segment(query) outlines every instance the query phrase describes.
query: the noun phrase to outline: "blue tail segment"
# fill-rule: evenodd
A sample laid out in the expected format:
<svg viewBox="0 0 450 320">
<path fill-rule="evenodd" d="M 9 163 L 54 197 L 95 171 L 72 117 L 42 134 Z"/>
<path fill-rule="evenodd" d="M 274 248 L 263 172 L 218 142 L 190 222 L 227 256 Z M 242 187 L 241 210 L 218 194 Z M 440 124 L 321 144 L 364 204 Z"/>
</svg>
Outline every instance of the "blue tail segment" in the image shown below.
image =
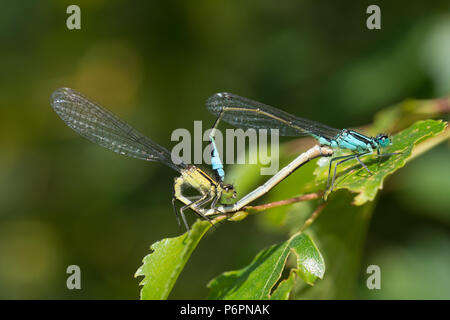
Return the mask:
<svg viewBox="0 0 450 320">
<path fill-rule="evenodd" d="M 211 158 L 211 162 L 212 168 L 216 174 L 219 179 L 223 182 L 224 180 L 225 173 L 223 169 L 223 165 L 219 154 L 217 150 L 217 147 L 213 136 L 210 136 L 211 146 L 212 144 Z"/>
</svg>

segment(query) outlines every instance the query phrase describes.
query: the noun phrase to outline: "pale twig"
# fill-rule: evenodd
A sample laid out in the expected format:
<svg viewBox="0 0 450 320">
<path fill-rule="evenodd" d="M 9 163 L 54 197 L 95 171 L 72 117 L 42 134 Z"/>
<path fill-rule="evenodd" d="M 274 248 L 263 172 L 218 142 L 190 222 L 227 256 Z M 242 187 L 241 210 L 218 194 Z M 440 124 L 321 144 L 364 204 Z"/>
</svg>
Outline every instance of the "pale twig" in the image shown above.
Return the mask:
<svg viewBox="0 0 450 320">
<path fill-rule="evenodd" d="M 250 203 L 258 199 L 267 193 L 282 181 L 296 170 L 313 159 L 323 156 L 330 156 L 333 154 L 333 150 L 329 147 L 316 145 L 303 153 L 296 158 L 290 163 L 279 171 L 266 182 L 243 197 L 234 204 L 220 206 L 212 209 L 206 210 L 196 207 L 196 209 L 202 212 L 205 216 L 225 214 L 237 212 L 239 211 Z"/>
</svg>

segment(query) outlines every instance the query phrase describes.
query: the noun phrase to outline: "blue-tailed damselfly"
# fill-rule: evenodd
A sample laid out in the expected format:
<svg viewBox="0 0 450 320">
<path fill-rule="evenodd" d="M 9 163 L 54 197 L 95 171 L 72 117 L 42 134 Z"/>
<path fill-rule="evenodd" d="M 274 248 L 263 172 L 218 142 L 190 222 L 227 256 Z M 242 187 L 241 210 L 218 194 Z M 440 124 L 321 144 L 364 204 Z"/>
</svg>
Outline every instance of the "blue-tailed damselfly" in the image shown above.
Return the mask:
<svg viewBox="0 0 450 320">
<path fill-rule="evenodd" d="M 311 120 L 298 117 L 268 105 L 229 93 L 217 93 L 207 99 L 206 106 L 211 113 L 218 116 L 211 132 L 211 141 L 214 141 L 214 131 L 222 120 L 237 127 L 247 129 L 251 128 L 256 129 L 278 129 L 279 134 L 283 136 L 304 136 L 308 135 L 317 139 L 320 145 L 327 146 L 337 149 L 346 149 L 352 151 L 352 154 L 332 158 L 329 164 L 327 184 L 327 188 L 331 192 L 334 186 L 337 168 L 340 164 L 356 158 L 366 171 L 373 174 L 361 160 L 359 157 L 373 153 L 376 150 L 378 156 L 390 156 L 398 153 L 381 153 L 381 149 L 391 145 L 391 141 L 387 134 L 381 133 L 374 137 L 369 137 L 353 130 L 344 129 L 340 130 Z M 332 165 L 334 161 L 338 161 L 335 166 L 330 186 L 330 176 Z M 211 154 L 218 154 L 216 150 Z M 216 164 L 216 169 L 221 167 Z"/>
<path fill-rule="evenodd" d="M 143 160 L 161 162 L 182 174 L 175 179 L 172 202 L 179 226 L 180 224 L 179 214 L 175 207 L 175 199 L 185 204 L 180 209 L 179 213 L 188 231 L 189 227 L 183 211 L 189 208 L 193 210 L 201 217 L 210 220 L 202 213 L 202 209 L 206 204 L 211 203 L 210 208 L 214 209 L 221 197 L 234 198 L 236 194 L 233 185 L 225 184 L 215 179 L 202 170 L 193 165 L 189 165 L 185 163 L 166 149 L 145 136 L 104 108 L 70 88 L 60 88 L 53 92 L 51 99 L 51 105 L 60 118 L 71 128 L 82 136 L 96 143 L 117 153 Z M 182 194 L 185 186 L 198 190 L 200 195 L 195 200 Z"/>
</svg>

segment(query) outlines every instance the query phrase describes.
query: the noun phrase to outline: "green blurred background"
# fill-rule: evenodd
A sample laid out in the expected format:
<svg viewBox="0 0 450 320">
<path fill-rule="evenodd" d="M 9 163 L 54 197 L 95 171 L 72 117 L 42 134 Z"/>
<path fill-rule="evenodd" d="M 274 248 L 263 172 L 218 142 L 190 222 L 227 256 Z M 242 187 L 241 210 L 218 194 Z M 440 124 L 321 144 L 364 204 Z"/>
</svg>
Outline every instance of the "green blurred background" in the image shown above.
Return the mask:
<svg viewBox="0 0 450 320">
<path fill-rule="evenodd" d="M 214 118 L 205 111 L 204 100 L 215 92 L 228 91 L 278 106 L 289 112 L 341 128 L 370 124 L 376 111 L 407 98 L 436 98 L 450 94 L 450 13 L 448 0 L 430 1 L 306 1 L 92 1 L 10 1 L 0 9 L 0 107 L 0 298 L 115 299 L 135 299 L 139 297 L 138 279 L 132 278 L 152 243 L 162 238 L 180 234 L 170 203 L 174 171 L 162 165 L 122 157 L 88 142 L 66 127 L 49 106 L 51 92 L 61 86 L 72 87 L 104 105 L 160 144 L 169 148 L 175 144 L 169 140 L 175 128 L 193 129 L 193 120 L 203 120 L 212 124 Z M 450 298 L 450 169 L 448 144 L 443 144 L 409 164 L 388 180 L 370 226 L 361 271 L 360 288 L 354 298 Z M 238 223 L 225 223 L 207 235 L 194 253 L 169 298 L 201 299 L 207 295 L 206 283 L 222 271 L 244 267 L 260 249 L 286 238 L 283 234 L 267 231 L 255 216 Z M 365 288 L 365 268 L 371 264 L 381 265 L 383 290 L 370 291 Z M 82 291 L 66 289 L 66 267 L 73 264 L 80 265 L 82 273 Z M 371 31 L 366 28 L 366 8 L 370 3 L 381 6 L 382 29 Z M 81 8 L 81 30 L 71 31 L 66 28 L 66 6 L 77 3 Z"/>
</svg>

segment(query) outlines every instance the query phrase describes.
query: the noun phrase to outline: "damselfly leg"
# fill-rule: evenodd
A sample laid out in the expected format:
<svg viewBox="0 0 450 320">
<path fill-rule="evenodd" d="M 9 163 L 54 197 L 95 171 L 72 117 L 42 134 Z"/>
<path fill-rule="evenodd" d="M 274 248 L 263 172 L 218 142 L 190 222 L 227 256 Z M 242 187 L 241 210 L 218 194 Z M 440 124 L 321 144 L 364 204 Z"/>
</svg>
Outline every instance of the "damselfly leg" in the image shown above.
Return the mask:
<svg viewBox="0 0 450 320">
<path fill-rule="evenodd" d="M 349 155 L 332 158 L 330 161 L 328 173 L 327 184 L 327 191 L 329 188 L 330 192 L 332 192 L 335 184 L 335 180 L 338 166 L 343 163 L 356 158 L 358 161 L 366 171 L 370 174 L 372 174 L 372 173 L 368 168 L 361 160 L 360 158 L 361 156 L 369 154 L 369 152 L 365 153 L 353 154 Z M 340 160 L 341 161 L 337 162 L 334 168 L 331 185 L 329 183 L 332 165 L 334 160 L 335 162 L 336 160 Z"/>
</svg>

